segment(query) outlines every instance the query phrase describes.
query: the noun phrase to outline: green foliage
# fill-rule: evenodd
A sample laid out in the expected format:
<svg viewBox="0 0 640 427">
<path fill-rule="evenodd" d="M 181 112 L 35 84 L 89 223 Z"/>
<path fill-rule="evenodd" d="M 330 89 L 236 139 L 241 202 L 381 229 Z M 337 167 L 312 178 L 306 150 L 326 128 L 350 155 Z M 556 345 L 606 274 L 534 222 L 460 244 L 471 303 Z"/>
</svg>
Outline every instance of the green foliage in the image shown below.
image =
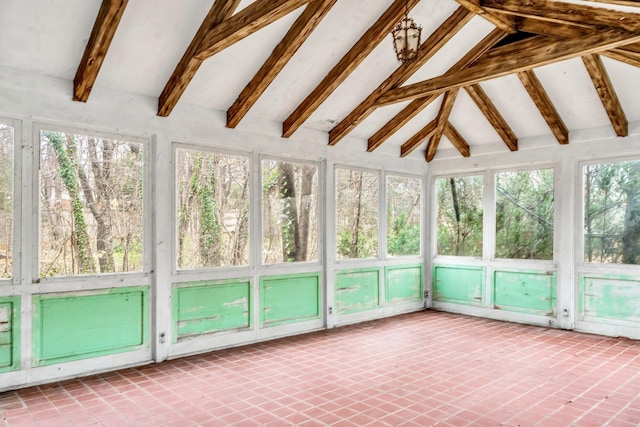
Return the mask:
<svg viewBox="0 0 640 427">
<path fill-rule="evenodd" d="M 391 231 L 388 233 L 387 244 L 387 252 L 391 255 L 405 255 L 420 254 L 420 224 L 409 224 L 407 213 L 402 213 L 395 217 L 392 224 L 390 224 Z"/>
<path fill-rule="evenodd" d="M 421 231 L 420 226 L 420 214 L 421 180 L 414 178 L 395 176 L 387 176 L 387 254 L 396 256 L 420 254 Z"/>
</svg>

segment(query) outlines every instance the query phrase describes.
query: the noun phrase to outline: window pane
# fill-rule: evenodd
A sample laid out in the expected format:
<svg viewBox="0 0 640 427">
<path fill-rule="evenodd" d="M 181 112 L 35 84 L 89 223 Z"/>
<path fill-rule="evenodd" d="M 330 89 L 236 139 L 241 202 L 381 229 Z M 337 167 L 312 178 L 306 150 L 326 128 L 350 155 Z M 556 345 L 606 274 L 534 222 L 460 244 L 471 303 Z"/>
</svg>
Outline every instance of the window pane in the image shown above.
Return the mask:
<svg viewBox="0 0 640 427">
<path fill-rule="evenodd" d="M 317 219 L 318 203 L 318 170 L 317 166 L 270 160 L 263 160 L 262 165 L 263 203 L 263 260 L 264 264 L 304 261 L 318 261 L 317 247 L 318 227 Z"/>
<path fill-rule="evenodd" d="M 14 131 L 13 127 L 0 123 L 0 231 L 0 271 L 0 278 L 12 278 L 13 236 L 13 170 L 14 158 L 13 154 L 14 138 Z"/>
<path fill-rule="evenodd" d="M 437 253 L 441 255 L 468 256 L 481 257 L 483 252 L 483 193 L 484 181 L 483 176 L 466 176 L 464 177 L 443 178 L 436 180 L 438 210 L 437 215 Z"/>
<path fill-rule="evenodd" d="M 179 268 L 186 269 L 244 265 L 248 265 L 249 231 L 249 160 L 244 157 L 192 150 L 178 149 L 176 159 L 177 215 L 177 263 Z"/>
<path fill-rule="evenodd" d="M 41 133 L 40 148 L 40 275 L 44 277 L 64 275 L 142 271 L 143 261 L 143 144 L 91 136 L 45 131 Z"/>
<path fill-rule="evenodd" d="M 607 263 L 640 264 L 640 179 L 640 161 L 607 164 L 589 165 L 584 167 L 584 198 L 585 202 L 584 213 L 584 260 L 588 262 Z"/>
<path fill-rule="evenodd" d="M 377 257 L 378 243 L 378 177 L 376 173 L 337 168 L 336 173 L 337 217 L 337 243 L 338 247 L 337 254 L 338 259 L 355 258 L 368 258 Z"/>
<path fill-rule="evenodd" d="M 554 188 L 554 173 L 552 169 L 498 173 L 496 178 L 496 258 L 542 259 L 549 260 L 553 259 Z"/>
<path fill-rule="evenodd" d="M 421 193 L 421 179 L 396 176 L 388 176 L 386 181 L 387 203 L 387 254 L 392 255 L 420 255 L 421 230 L 420 232 L 421 205 L 420 201 Z"/>
</svg>

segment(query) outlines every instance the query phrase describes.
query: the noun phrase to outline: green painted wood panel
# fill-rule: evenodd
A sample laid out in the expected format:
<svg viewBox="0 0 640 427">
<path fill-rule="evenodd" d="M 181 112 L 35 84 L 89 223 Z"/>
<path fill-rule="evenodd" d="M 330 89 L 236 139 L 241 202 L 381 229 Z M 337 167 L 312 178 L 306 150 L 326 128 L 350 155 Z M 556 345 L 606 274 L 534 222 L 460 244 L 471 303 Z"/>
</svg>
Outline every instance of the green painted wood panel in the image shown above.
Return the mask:
<svg viewBox="0 0 640 427">
<path fill-rule="evenodd" d="M 640 281 L 630 277 L 621 276 L 617 277 L 605 276 L 584 276 L 580 278 L 579 306 L 581 317 L 599 318 L 640 322 Z"/>
<path fill-rule="evenodd" d="M 385 268 L 385 286 L 386 302 L 389 304 L 418 301 L 422 301 L 423 278 L 422 265 L 413 265 L 409 266 L 390 266 Z"/>
<path fill-rule="evenodd" d="M 173 294 L 174 342 L 181 338 L 228 330 L 246 328 L 250 328 L 251 298 L 251 284 L 249 280 L 240 281 L 209 282 L 193 284 L 181 284 L 174 287 Z"/>
<path fill-rule="evenodd" d="M 556 277 L 555 273 L 549 274 L 541 272 L 524 271 L 520 272 L 510 271 L 495 271 L 493 275 L 493 294 L 494 308 L 509 311 L 523 312 L 551 316 L 555 315 L 556 301 Z"/>
<path fill-rule="evenodd" d="M 376 268 L 374 269 L 362 269 L 342 271 L 336 274 L 335 285 L 335 304 L 337 313 L 342 314 L 368 310 L 379 307 L 380 303 L 380 270 Z"/>
<path fill-rule="evenodd" d="M 320 318 L 320 278 L 318 273 L 264 277 L 260 278 L 260 303 L 261 325 L 267 327 L 315 319 Z"/>
<path fill-rule="evenodd" d="M 80 292 L 74 295 L 43 295 L 34 297 L 33 342 L 34 364 L 38 366 L 128 351 L 141 348 L 147 344 L 148 324 L 148 288 L 136 287 L 134 288 L 120 288 L 104 291 Z"/>
<path fill-rule="evenodd" d="M 20 297 L 13 296 L 9 297 L 0 298 L 0 372 L 5 372 L 20 369 Z"/>
<path fill-rule="evenodd" d="M 484 267 L 435 266 L 433 276 L 434 300 L 438 301 L 480 306 L 483 304 L 483 300 L 485 281 L 485 272 Z"/>
</svg>

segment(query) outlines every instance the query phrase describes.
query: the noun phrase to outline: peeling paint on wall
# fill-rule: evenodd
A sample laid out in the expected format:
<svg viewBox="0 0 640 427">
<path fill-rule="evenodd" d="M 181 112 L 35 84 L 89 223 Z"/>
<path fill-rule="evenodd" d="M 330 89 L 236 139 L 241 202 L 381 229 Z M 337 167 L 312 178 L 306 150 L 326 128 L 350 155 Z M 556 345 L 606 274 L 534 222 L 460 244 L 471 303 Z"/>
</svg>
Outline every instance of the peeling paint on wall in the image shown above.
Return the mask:
<svg viewBox="0 0 640 427">
<path fill-rule="evenodd" d="M 423 278 L 422 265 L 410 265 L 406 266 L 390 266 L 385 268 L 385 285 L 386 303 L 393 304 L 405 302 L 420 301 L 423 297 Z"/>
<path fill-rule="evenodd" d="M 347 270 L 336 273 L 335 286 L 335 303 L 337 314 L 345 314 L 373 309 L 380 306 L 380 269 L 376 268 L 364 269 Z"/>
<path fill-rule="evenodd" d="M 479 306 L 483 306 L 483 300 L 485 281 L 485 267 L 435 266 L 433 272 L 434 301 L 451 302 L 461 304 Z"/>
<path fill-rule="evenodd" d="M 16 296 L 17 297 L 0 298 L 0 372 L 4 372 L 19 369 L 20 365 L 20 325 L 20 298 Z"/>
<path fill-rule="evenodd" d="M 493 294 L 494 308 L 510 311 L 523 312 L 551 316 L 555 316 L 556 312 L 556 274 L 552 273 L 528 271 L 500 271 L 496 270 L 492 276 L 493 282 L 492 286 Z"/>
<path fill-rule="evenodd" d="M 261 277 L 260 282 L 260 318 L 262 327 L 269 327 L 321 318 L 320 277 L 318 273 Z"/>
<path fill-rule="evenodd" d="M 640 282 L 637 278 L 626 276 L 600 275 L 585 275 L 580 277 L 579 302 L 579 310 L 581 319 L 598 320 L 606 319 L 636 322 L 640 322 Z"/>
</svg>

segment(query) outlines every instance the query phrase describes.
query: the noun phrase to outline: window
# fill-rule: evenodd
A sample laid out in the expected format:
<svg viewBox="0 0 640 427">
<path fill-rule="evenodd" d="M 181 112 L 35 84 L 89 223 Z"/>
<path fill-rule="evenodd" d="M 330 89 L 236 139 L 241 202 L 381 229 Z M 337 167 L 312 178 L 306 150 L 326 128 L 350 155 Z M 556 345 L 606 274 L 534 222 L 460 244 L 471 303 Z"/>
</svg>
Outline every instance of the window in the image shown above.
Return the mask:
<svg viewBox="0 0 640 427">
<path fill-rule="evenodd" d="M 378 247 L 378 190 L 379 182 L 377 173 L 338 168 L 336 168 L 337 222 L 337 259 L 358 258 L 370 258 L 377 257 Z"/>
<path fill-rule="evenodd" d="M 177 266 L 182 269 L 191 269 L 245 265 L 249 263 L 249 160 L 243 157 L 196 150 L 178 149 L 176 153 L 177 241 Z"/>
<path fill-rule="evenodd" d="M 421 217 L 421 180 L 417 178 L 394 176 L 387 176 L 386 184 L 387 202 L 387 253 L 392 256 L 405 255 L 420 255 L 421 233 L 420 229 Z"/>
<path fill-rule="evenodd" d="M 588 165 L 583 168 L 584 190 L 584 262 L 602 263 L 640 264 L 640 195 L 638 191 L 640 187 L 640 160 L 614 163 Z"/>
<path fill-rule="evenodd" d="M 318 261 L 318 167 L 313 165 L 271 160 L 263 160 L 262 165 L 263 207 L 263 262 L 267 264 L 289 262 Z"/>
<path fill-rule="evenodd" d="M 12 278 L 13 247 L 13 174 L 14 156 L 13 152 L 14 148 L 14 131 L 13 127 L 0 123 L 0 231 L 0 274 L 0 278 Z"/>
<path fill-rule="evenodd" d="M 437 212 L 437 254 L 442 255 L 465 256 L 481 257 L 483 253 L 483 191 L 484 181 L 483 176 L 465 176 L 461 177 L 439 178 L 436 182 L 438 211 Z"/>
<path fill-rule="evenodd" d="M 143 144 L 99 137 L 47 131 L 42 131 L 40 137 L 40 277 L 67 275 L 142 271 L 143 263 Z"/>
<path fill-rule="evenodd" d="M 554 206 L 554 170 L 548 169 L 526 171 L 497 173 L 496 178 L 496 258 L 532 259 L 553 260 Z"/>
</svg>

